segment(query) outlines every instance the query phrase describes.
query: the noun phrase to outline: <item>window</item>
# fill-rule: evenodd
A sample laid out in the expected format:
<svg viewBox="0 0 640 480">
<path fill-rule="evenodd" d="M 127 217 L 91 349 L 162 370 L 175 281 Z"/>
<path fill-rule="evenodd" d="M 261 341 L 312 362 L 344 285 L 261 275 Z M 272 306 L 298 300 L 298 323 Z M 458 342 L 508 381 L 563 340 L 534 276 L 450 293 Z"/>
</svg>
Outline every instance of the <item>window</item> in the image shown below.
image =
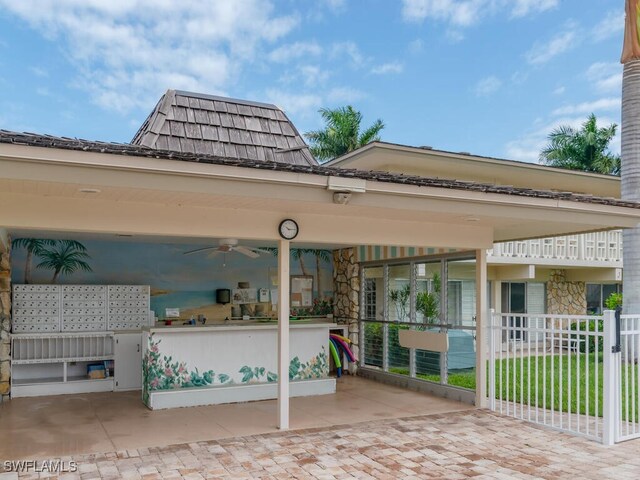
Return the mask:
<svg viewBox="0 0 640 480">
<path fill-rule="evenodd" d="M 375 319 L 377 310 L 376 285 L 376 279 L 367 278 L 364 285 L 365 291 L 365 318 L 370 319 Z"/>
<path fill-rule="evenodd" d="M 605 307 L 605 300 L 613 293 L 621 293 L 621 284 L 586 284 L 586 290 L 587 314 L 596 315 L 601 315 Z"/>
</svg>

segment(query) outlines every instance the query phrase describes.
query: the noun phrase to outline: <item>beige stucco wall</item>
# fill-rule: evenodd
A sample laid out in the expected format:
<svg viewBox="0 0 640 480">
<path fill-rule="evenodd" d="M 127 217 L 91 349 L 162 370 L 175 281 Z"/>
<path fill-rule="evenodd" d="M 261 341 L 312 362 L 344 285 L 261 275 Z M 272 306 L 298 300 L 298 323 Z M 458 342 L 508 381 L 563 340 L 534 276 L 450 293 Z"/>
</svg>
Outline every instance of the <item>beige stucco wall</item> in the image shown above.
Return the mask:
<svg viewBox="0 0 640 480">
<path fill-rule="evenodd" d="M 11 299 L 11 278 L 10 255 L 10 242 L 4 243 L 0 238 L 0 401 L 8 397 L 10 390 L 10 335 L 11 326 L 10 321 Z"/>
<path fill-rule="evenodd" d="M 359 354 L 359 291 L 360 287 L 359 266 L 356 257 L 356 252 L 355 248 L 346 248 L 333 251 L 333 262 L 334 296 L 334 313 L 337 323 L 348 325 L 349 337 L 351 341 L 352 352 L 357 358 Z"/>
<path fill-rule="evenodd" d="M 549 314 L 574 315 L 585 315 L 587 307 L 586 302 L 586 286 L 585 282 L 575 281 L 566 281 L 566 270 L 553 270 L 550 275 L 547 285 L 547 310 Z"/>
</svg>

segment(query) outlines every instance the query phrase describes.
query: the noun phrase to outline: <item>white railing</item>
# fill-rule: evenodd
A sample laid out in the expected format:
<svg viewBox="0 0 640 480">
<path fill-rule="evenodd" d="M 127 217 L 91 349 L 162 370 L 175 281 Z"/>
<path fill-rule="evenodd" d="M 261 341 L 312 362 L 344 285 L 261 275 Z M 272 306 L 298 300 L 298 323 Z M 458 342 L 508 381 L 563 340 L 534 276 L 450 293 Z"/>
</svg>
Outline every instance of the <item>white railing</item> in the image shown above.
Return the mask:
<svg viewBox="0 0 640 480">
<path fill-rule="evenodd" d="M 519 314 L 493 314 L 489 337 L 488 402 L 491 409 L 502 414 L 602 441 L 605 428 L 602 415 L 603 406 L 601 385 L 604 378 L 603 351 L 603 316 L 578 316 Z"/>
<path fill-rule="evenodd" d="M 616 399 L 616 404 L 619 411 L 616 437 L 618 442 L 640 437 L 640 424 L 638 418 L 640 414 L 640 370 L 637 362 L 640 355 L 640 315 L 622 315 L 620 323 L 620 352 L 615 359 L 616 365 L 621 383 L 619 391 L 619 399 Z"/>
<path fill-rule="evenodd" d="M 590 261 L 605 261 L 622 262 L 622 232 L 617 230 L 591 233 L 529 240 L 496 243 L 489 253 L 489 257 L 500 258 L 525 258 L 557 260 Z"/>
</svg>

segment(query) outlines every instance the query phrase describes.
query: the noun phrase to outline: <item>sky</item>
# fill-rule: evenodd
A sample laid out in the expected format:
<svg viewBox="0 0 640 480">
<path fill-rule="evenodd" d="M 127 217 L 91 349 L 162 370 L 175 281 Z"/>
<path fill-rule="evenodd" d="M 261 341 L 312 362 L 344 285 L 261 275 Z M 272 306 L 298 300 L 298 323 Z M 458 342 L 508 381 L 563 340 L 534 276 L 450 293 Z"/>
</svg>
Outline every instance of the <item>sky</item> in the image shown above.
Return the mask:
<svg viewBox="0 0 640 480">
<path fill-rule="evenodd" d="M 620 122 L 621 73 L 620 57 L 624 19 L 624 0 L 68 0 L 0 0 L 0 125 L 1 129 L 128 143 L 163 93 L 170 88 L 271 103 L 282 107 L 301 133 L 323 127 L 318 109 L 352 105 L 363 113 L 365 127 L 379 118 L 385 122 L 382 141 L 535 162 L 550 130 L 562 124 L 578 127 L 592 111 L 603 125 Z M 619 136 L 612 142 L 612 151 L 619 152 Z"/>
</svg>

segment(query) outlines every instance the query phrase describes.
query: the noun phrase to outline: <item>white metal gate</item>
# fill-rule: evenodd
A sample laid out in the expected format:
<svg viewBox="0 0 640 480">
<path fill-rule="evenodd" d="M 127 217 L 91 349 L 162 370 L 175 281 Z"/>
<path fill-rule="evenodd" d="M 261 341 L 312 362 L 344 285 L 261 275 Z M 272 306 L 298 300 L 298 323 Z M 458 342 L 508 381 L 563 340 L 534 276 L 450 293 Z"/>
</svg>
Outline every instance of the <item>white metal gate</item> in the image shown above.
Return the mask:
<svg viewBox="0 0 640 480">
<path fill-rule="evenodd" d="M 494 314 L 489 337 L 488 400 L 489 407 L 496 412 L 523 420 L 599 440 L 603 439 L 605 428 L 601 411 L 605 408 L 601 394 L 605 378 L 603 365 L 600 359 L 605 357 L 604 346 L 603 317 L 537 314 Z"/>
<path fill-rule="evenodd" d="M 624 315 L 608 310 L 601 316 L 582 316 L 535 314 L 493 314 L 489 333 L 488 404 L 496 412 L 556 429 L 588 437 L 608 445 L 640 437 L 640 315 Z"/>
<path fill-rule="evenodd" d="M 640 437 L 640 423 L 638 419 L 640 412 L 640 371 L 638 367 L 638 358 L 640 354 L 640 315 L 623 315 L 615 320 L 616 324 L 615 338 L 616 342 L 612 348 L 613 362 L 617 374 L 618 384 L 616 392 L 618 398 L 615 399 L 616 412 L 615 441 L 619 442 Z"/>
</svg>

